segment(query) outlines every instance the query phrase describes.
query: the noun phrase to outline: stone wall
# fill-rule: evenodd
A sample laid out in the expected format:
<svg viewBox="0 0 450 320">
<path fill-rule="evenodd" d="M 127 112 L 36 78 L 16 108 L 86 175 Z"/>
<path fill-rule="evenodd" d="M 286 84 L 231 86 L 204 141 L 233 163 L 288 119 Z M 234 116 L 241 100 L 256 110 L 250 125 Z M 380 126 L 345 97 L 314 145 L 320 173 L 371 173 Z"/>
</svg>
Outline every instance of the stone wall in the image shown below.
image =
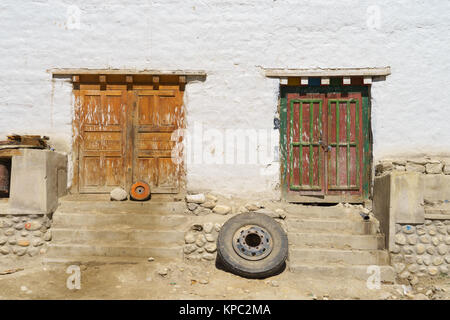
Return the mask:
<svg viewBox="0 0 450 320">
<path fill-rule="evenodd" d="M 386 174 L 393 171 L 399 171 L 416 172 L 426 174 L 441 174 L 450 175 L 450 159 L 445 158 L 445 159 L 434 158 L 428 157 L 423 158 L 409 159 L 399 159 L 395 160 L 389 159 L 385 159 L 378 162 L 375 167 L 375 175 L 378 176 Z"/>
<path fill-rule="evenodd" d="M 14 255 L 19 256 L 23 256 L 27 255 L 33 257 L 46 252 L 47 248 L 47 243 L 51 240 L 52 236 L 50 228 L 51 224 L 51 218 L 47 215 L 7 215 L 3 216 L 0 216 L 0 258 L 6 256 Z"/>
<path fill-rule="evenodd" d="M 427 275 L 434 276 L 442 274 L 448 275 L 450 264 L 450 220 L 430 220 L 426 219 L 424 224 L 415 225 L 401 224 L 396 224 L 395 244 L 391 251 L 391 259 L 394 267 L 400 278 L 409 280 L 414 283 L 418 277 Z"/>
<path fill-rule="evenodd" d="M 216 261 L 217 240 L 218 234 L 223 224 L 231 217 L 237 214 L 249 212 L 255 212 L 268 215 L 280 223 L 281 227 L 287 232 L 286 224 L 284 220 L 286 216 L 284 209 L 279 208 L 279 204 L 275 202 L 248 202 L 244 199 L 228 198 L 216 195 L 199 193 L 186 195 L 187 208 L 185 213 L 192 216 L 194 222 L 185 233 L 183 250 L 184 256 L 187 261 Z"/>
<path fill-rule="evenodd" d="M 200 224 L 196 224 L 192 225 L 189 231 L 185 235 L 185 244 L 183 250 L 185 258 L 190 261 L 214 261 L 216 258 L 216 252 L 217 248 L 216 245 L 218 233 L 222 225 L 218 223 L 207 222 L 202 225 Z"/>
</svg>

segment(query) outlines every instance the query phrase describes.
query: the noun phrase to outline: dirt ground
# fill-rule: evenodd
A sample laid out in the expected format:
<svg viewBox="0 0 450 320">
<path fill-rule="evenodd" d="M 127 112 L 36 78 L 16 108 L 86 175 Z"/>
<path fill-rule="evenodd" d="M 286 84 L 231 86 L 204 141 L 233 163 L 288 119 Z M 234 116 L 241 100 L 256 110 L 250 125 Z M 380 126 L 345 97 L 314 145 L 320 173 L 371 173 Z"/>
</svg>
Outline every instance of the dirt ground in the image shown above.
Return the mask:
<svg viewBox="0 0 450 320">
<path fill-rule="evenodd" d="M 305 279 L 286 270 L 280 274 L 267 279 L 257 280 L 244 279 L 219 269 L 212 264 L 200 263 L 196 265 L 157 260 L 131 264 L 87 265 L 80 265 L 80 289 L 67 289 L 67 279 L 72 275 L 66 273 L 68 266 L 60 265 L 49 266 L 36 261 L 11 261 L 0 264 L 0 299 L 169 299 L 173 300 L 182 299 L 200 300 L 205 299 L 223 299 L 240 300 L 263 299 L 329 300 L 342 299 L 443 299 L 450 300 L 450 277 L 442 276 L 432 280 L 424 279 L 413 288 L 408 285 L 394 284 L 382 284 L 380 289 L 368 289 L 365 282 L 348 279 Z M 14 273 L 5 274 L 7 270 Z"/>
</svg>

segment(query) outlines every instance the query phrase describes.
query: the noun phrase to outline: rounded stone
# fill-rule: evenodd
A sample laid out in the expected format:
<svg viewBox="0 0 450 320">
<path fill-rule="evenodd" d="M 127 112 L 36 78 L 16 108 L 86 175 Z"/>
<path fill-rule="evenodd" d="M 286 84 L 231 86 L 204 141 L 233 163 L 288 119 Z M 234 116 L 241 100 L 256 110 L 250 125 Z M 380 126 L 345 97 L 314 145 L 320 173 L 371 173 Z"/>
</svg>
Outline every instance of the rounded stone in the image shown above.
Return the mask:
<svg viewBox="0 0 450 320">
<path fill-rule="evenodd" d="M 415 258 L 414 255 L 405 255 L 404 258 L 405 263 L 409 265 L 410 264 L 414 263 Z"/>
<path fill-rule="evenodd" d="M 28 247 L 30 245 L 30 241 L 26 239 L 18 239 L 17 244 L 18 245 L 22 247 Z"/>
<path fill-rule="evenodd" d="M 217 204 L 213 201 L 209 200 L 201 204 L 201 206 L 206 208 L 213 209 L 216 205 Z"/>
<path fill-rule="evenodd" d="M 0 237 L 0 245 L 1 245 L 5 244 L 8 240 L 8 238 L 6 237 Z"/>
<path fill-rule="evenodd" d="M 205 236 L 203 234 L 199 234 L 196 239 L 195 244 L 199 247 L 201 247 L 207 242 Z"/>
<path fill-rule="evenodd" d="M 190 232 L 189 232 L 185 235 L 184 239 L 186 244 L 194 243 L 196 239 L 194 234 Z"/>
<path fill-rule="evenodd" d="M 198 248 L 197 250 L 197 254 L 198 253 L 200 254 L 204 252 L 204 249 L 202 248 Z"/>
<path fill-rule="evenodd" d="M 42 224 L 38 221 L 32 221 L 25 224 L 25 229 L 29 231 L 33 231 L 42 229 Z"/>
<path fill-rule="evenodd" d="M 208 242 L 215 242 L 215 237 L 211 234 L 206 234 L 205 237 Z"/>
<path fill-rule="evenodd" d="M 425 230 L 424 226 L 420 225 L 422 226 L 417 226 L 416 229 L 416 231 L 419 236 L 422 235 L 426 234 L 426 230 Z"/>
<path fill-rule="evenodd" d="M 431 258 L 429 256 L 425 256 L 423 259 L 423 261 L 426 266 L 429 266 L 431 263 Z"/>
<path fill-rule="evenodd" d="M 423 258 L 419 257 L 416 259 L 416 263 L 420 265 L 424 264 L 423 263 Z"/>
<path fill-rule="evenodd" d="M 419 238 L 421 242 L 426 244 L 430 243 L 430 237 L 427 235 L 423 235 L 419 237 Z"/>
<path fill-rule="evenodd" d="M 215 255 L 211 253 L 205 253 L 202 255 L 202 259 L 209 261 L 211 261 L 215 259 Z"/>
<path fill-rule="evenodd" d="M 36 238 L 38 239 L 33 239 L 32 242 L 31 241 L 33 247 L 43 246 L 42 245 L 44 244 L 43 240 Z"/>
<path fill-rule="evenodd" d="M 415 235 L 409 235 L 407 238 L 409 244 L 411 245 L 415 245 L 417 242 L 417 236 Z"/>
<path fill-rule="evenodd" d="M 9 229 L 7 229 L 4 233 L 5 236 L 11 236 L 15 234 L 15 230 L 11 228 Z"/>
<path fill-rule="evenodd" d="M 114 188 L 110 193 L 110 196 L 111 200 L 118 201 L 123 201 L 127 199 L 128 197 L 128 193 L 123 188 L 117 187 L 118 188 Z"/>
<path fill-rule="evenodd" d="M 402 227 L 402 231 L 407 234 L 410 234 L 415 233 L 415 227 L 410 225 L 405 225 Z"/>
<path fill-rule="evenodd" d="M 12 245 L 16 245 L 17 243 L 17 239 L 15 238 L 9 238 L 8 240 L 8 244 Z"/>
<path fill-rule="evenodd" d="M 13 224 L 9 221 L 5 219 L 1 219 L 3 220 L 0 220 L 0 228 L 10 228 L 12 225 Z"/>
<path fill-rule="evenodd" d="M 430 226 L 428 229 L 428 234 L 432 236 L 435 236 L 437 234 L 436 227 L 434 226 Z"/>
<path fill-rule="evenodd" d="M 219 232 L 221 229 L 221 224 L 217 223 L 215 223 L 214 228 L 216 232 Z"/>
<path fill-rule="evenodd" d="M 450 264 L 450 256 L 446 256 L 445 258 L 445 262 L 448 264 Z"/>
<path fill-rule="evenodd" d="M 402 271 L 404 272 L 400 273 L 399 277 L 402 279 L 405 279 L 409 277 L 410 276 L 410 272 L 408 271 Z"/>
<path fill-rule="evenodd" d="M 401 263 L 395 263 L 393 266 L 396 272 L 397 273 L 401 273 L 405 268 L 405 264 Z"/>
<path fill-rule="evenodd" d="M 206 198 L 204 194 L 194 194 L 192 195 L 187 195 L 186 197 L 186 201 L 189 203 L 195 203 L 200 204 L 205 202 L 206 200 Z"/>
<path fill-rule="evenodd" d="M 430 247 L 427 248 L 426 251 L 428 254 L 433 255 L 435 252 L 435 248 L 430 246 Z"/>
<path fill-rule="evenodd" d="M 443 264 L 444 261 L 443 258 L 439 257 L 435 257 L 433 260 L 433 265 L 438 266 L 442 264 Z"/>
<path fill-rule="evenodd" d="M 187 206 L 190 211 L 193 211 L 198 208 L 199 205 L 195 203 L 188 203 Z"/>
<path fill-rule="evenodd" d="M 446 254 L 448 250 L 447 251 L 447 246 L 444 244 L 442 244 L 437 247 L 438 252 L 440 255 L 444 255 Z"/>
<path fill-rule="evenodd" d="M 438 226 L 437 229 L 437 231 L 441 234 L 445 235 L 447 234 L 447 230 L 446 226 Z"/>
<path fill-rule="evenodd" d="M 401 247 L 397 245 L 393 245 L 392 249 L 391 250 L 392 253 L 396 254 L 400 253 Z"/>
<path fill-rule="evenodd" d="M 436 275 L 437 273 L 438 275 L 438 268 L 434 267 L 429 267 L 428 269 L 428 273 L 432 276 Z"/>
<path fill-rule="evenodd" d="M 197 250 L 197 246 L 194 244 L 187 244 L 189 245 L 185 245 L 183 250 L 185 254 L 189 254 Z"/>
<path fill-rule="evenodd" d="M 403 250 L 402 248 L 404 254 L 409 255 L 414 253 L 414 251 L 411 247 L 407 246 L 405 246 L 404 248 L 403 246 Z"/>
<path fill-rule="evenodd" d="M 416 245 L 416 253 L 420 255 L 424 253 L 426 250 L 426 249 L 425 245 L 424 245 L 420 243 Z"/>
<path fill-rule="evenodd" d="M 433 237 L 431 241 L 434 246 L 437 246 L 439 244 L 439 240 L 438 237 Z"/>
<path fill-rule="evenodd" d="M 392 262 L 395 263 L 400 263 L 404 261 L 404 259 L 403 255 L 399 254 L 393 254 L 392 257 Z"/>
<path fill-rule="evenodd" d="M 10 251 L 8 247 L 6 246 L 2 246 L 4 247 L 0 247 L 0 252 L 2 255 L 6 255 L 10 253 Z"/>
<path fill-rule="evenodd" d="M 394 240 L 395 238 L 395 243 L 400 244 L 398 245 L 402 245 L 406 244 L 406 239 L 404 235 L 402 234 L 396 234 Z"/>
<path fill-rule="evenodd" d="M 20 217 L 16 217 L 18 216 L 12 218 L 12 222 L 16 223 L 20 222 Z"/>
<path fill-rule="evenodd" d="M 224 205 L 216 205 L 213 210 L 214 213 L 218 214 L 225 215 L 231 212 L 231 207 Z"/>
<path fill-rule="evenodd" d="M 213 231 L 214 225 L 213 223 L 209 222 L 203 224 L 203 229 L 205 232 L 206 233 L 211 233 Z"/>
<path fill-rule="evenodd" d="M 52 234 L 51 230 L 47 230 L 43 237 L 44 242 L 45 241 L 51 241 L 52 239 Z"/>
<path fill-rule="evenodd" d="M 428 226 L 432 224 L 432 221 L 430 220 L 425 220 L 425 225 Z"/>
<path fill-rule="evenodd" d="M 409 265 L 407 269 L 408 269 L 408 271 L 412 273 L 415 273 L 419 270 L 419 266 L 416 264 L 413 264 Z"/>
<path fill-rule="evenodd" d="M 215 243 L 209 243 L 205 246 L 205 250 L 210 253 L 211 253 L 215 252 L 217 248 Z"/>
<path fill-rule="evenodd" d="M 448 274 L 449 269 L 448 268 L 446 265 L 441 265 L 439 268 L 440 272 L 446 274 Z"/>
<path fill-rule="evenodd" d="M 448 237 L 445 237 L 443 241 L 446 243 L 444 244 L 450 245 L 450 236 L 446 236 Z"/>
</svg>

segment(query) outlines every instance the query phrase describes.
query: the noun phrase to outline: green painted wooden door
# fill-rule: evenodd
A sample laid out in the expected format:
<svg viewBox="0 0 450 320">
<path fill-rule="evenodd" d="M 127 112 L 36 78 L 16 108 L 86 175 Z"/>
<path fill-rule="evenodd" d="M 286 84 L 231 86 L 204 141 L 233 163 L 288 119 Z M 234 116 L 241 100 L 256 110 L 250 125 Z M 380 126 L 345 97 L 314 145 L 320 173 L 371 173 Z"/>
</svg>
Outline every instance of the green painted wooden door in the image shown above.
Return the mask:
<svg viewBox="0 0 450 320">
<path fill-rule="evenodd" d="M 325 87 L 313 88 L 307 88 L 299 87 L 297 92 L 290 92 L 286 87 L 281 102 L 282 130 L 281 135 L 283 165 L 282 170 L 283 193 L 285 198 L 292 201 L 319 202 L 362 202 L 368 195 L 368 182 L 370 175 L 366 172 L 370 166 L 370 142 L 365 140 L 369 139 L 368 130 L 368 119 L 363 118 L 368 116 L 368 102 L 364 89 L 356 90 Z"/>
</svg>

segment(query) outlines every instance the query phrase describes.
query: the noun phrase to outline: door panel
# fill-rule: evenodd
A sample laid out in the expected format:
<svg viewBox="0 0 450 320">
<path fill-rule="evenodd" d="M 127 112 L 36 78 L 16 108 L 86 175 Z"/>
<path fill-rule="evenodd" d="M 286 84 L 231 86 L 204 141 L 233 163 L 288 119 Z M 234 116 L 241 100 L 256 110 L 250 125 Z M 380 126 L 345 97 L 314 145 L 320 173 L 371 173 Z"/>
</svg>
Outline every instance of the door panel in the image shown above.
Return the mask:
<svg viewBox="0 0 450 320">
<path fill-rule="evenodd" d="M 134 135 L 134 150 L 133 181 L 146 181 L 151 187 L 152 193 L 179 193 L 180 171 L 180 164 L 172 160 L 172 150 L 175 146 L 175 141 L 172 141 L 172 133 L 181 126 L 181 100 L 180 93 L 175 90 L 169 90 L 165 89 L 157 90 L 150 90 L 139 90 L 135 91 L 136 111 Z"/>
<path fill-rule="evenodd" d="M 124 162 L 126 138 L 125 136 L 126 132 L 125 126 L 126 120 L 126 91 L 120 90 L 80 90 L 79 95 L 79 109 L 77 113 L 79 121 L 79 150 L 78 154 L 79 158 L 79 191 L 82 193 L 94 193 L 109 192 L 115 187 L 120 186 L 124 186 L 125 177 Z"/>
<path fill-rule="evenodd" d="M 319 194 L 323 194 L 324 190 L 322 167 L 323 163 L 323 157 L 320 145 L 323 133 L 322 104 L 322 100 L 318 99 L 292 99 L 290 102 L 290 109 L 289 113 L 290 119 L 289 131 L 290 151 L 290 189 L 300 191 L 304 194 L 308 193 Z"/>
<path fill-rule="evenodd" d="M 286 194 L 289 199 L 315 197 L 323 202 L 328 199 L 332 202 L 362 199 L 362 170 L 363 166 L 362 93 L 357 91 L 344 93 L 326 88 L 316 88 L 308 93 L 307 88 L 303 88 L 296 92 L 286 94 L 286 118 L 285 122 L 287 146 L 285 160 L 286 173 L 284 177 L 286 188 Z"/>
</svg>

